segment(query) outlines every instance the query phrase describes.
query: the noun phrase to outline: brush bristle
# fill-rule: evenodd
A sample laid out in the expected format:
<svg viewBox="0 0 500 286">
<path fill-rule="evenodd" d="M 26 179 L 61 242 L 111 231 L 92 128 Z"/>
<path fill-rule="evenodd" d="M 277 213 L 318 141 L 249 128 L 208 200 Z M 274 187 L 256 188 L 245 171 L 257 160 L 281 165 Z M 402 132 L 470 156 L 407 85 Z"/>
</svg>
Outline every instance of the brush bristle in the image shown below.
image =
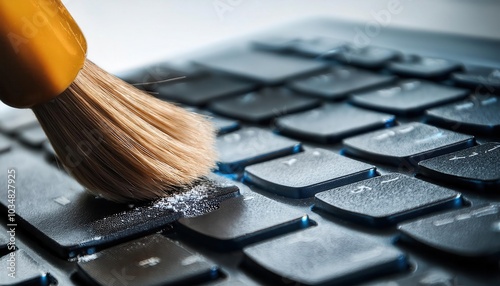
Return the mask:
<svg viewBox="0 0 500 286">
<path fill-rule="evenodd" d="M 176 187 L 188 185 L 200 177 L 209 173 L 216 159 L 214 130 L 211 124 L 206 118 L 155 98 L 135 88 L 106 72 L 87 60 L 81 72 L 68 89 L 54 100 L 33 108 L 36 115 L 60 160 L 68 172 L 72 176 L 91 192 L 113 201 L 122 202 L 153 199 L 167 195 Z"/>
</svg>

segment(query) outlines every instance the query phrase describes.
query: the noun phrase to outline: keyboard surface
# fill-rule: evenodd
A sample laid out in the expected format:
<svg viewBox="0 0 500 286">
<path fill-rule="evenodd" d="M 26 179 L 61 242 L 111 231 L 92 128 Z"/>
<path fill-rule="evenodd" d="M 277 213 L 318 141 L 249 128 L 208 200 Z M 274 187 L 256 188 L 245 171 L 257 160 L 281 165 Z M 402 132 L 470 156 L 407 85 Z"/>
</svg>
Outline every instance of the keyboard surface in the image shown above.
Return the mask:
<svg viewBox="0 0 500 286">
<path fill-rule="evenodd" d="M 361 24 L 311 19 L 182 58 L 182 65 L 163 62 L 118 74 L 124 79 L 151 94 L 211 118 L 218 131 L 217 144 L 219 160 L 213 173 L 189 188 L 180 189 L 177 194 L 147 203 L 115 204 L 90 195 L 61 168 L 55 154 L 31 111 L 0 107 L 0 185 L 8 187 L 0 201 L 4 215 L 0 231 L 0 285 L 411 285 L 500 285 L 500 59 L 497 42 L 483 39 L 389 28 L 363 46 L 358 45 L 355 30 Z M 183 77 L 178 81 L 164 81 L 175 77 Z M 15 278 L 7 276 L 14 270 Z"/>
</svg>

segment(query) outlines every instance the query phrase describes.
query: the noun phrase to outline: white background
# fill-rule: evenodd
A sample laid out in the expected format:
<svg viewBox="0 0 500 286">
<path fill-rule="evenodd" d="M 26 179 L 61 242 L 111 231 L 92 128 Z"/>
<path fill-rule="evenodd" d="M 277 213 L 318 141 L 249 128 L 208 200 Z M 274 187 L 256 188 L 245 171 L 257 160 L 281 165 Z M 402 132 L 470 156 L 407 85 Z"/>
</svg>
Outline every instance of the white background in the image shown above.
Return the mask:
<svg viewBox="0 0 500 286">
<path fill-rule="evenodd" d="M 362 22 L 373 21 L 373 14 L 387 7 L 391 0 L 340 1 L 310 0 L 168 0 L 62 0 L 84 31 L 89 45 L 89 58 L 111 72 L 117 72 L 161 59 L 172 59 L 177 56 L 238 35 L 262 30 L 269 26 L 276 25 L 297 19 L 316 16 L 325 16 Z M 485 0 L 467 1 L 421 1 L 399 0 L 404 10 L 391 19 L 391 25 L 428 30 L 477 35 L 477 36 L 500 39 L 500 1 Z"/>
</svg>

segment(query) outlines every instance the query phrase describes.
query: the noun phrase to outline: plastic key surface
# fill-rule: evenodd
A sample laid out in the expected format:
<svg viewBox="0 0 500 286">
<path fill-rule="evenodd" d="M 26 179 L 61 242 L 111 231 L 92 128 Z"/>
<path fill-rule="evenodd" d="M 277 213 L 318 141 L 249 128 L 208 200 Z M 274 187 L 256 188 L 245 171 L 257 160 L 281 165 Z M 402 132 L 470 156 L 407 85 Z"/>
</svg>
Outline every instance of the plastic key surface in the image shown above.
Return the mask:
<svg viewBox="0 0 500 286">
<path fill-rule="evenodd" d="M 475 91 L 482 93 L 500 93 L 500 69 L 496 68 L 483 67 L 479 66 L 473 67 L 466 67 L 465 71 L 456 72 L 452 74 L 452 79 L 456 82 L 462 85 L 470 87 L 475 88 Z"/>
<path fill-rule="evenodd" d="M 484 144 L 426 160 L 419 162 L 419 172 L 422 174 L 444 182 L 452 182 L 456 184 L 465 184 L 470 187 L 478 189 L 486 189 L 497 190 L 500 186 L 500 143 L 489 142 Z"/>
<path fill-rule="evenodd" d="M 415 221 L 402 224 L 398 228 L 403 235 L 403 239 L 425 245 L 433 249 L 468 258 L 473 258 L 498 259 L 500 256 L 500 204 L 491 204 L 475 206 L 430 217 Z"/>
<path fill-rule="evenodd" d="M 346 151 L 353 155 L 362 157 L 368 160 L 377 161 L 383 163 L 412 169 L 419 161 L 463 149 L 474 145 L 475 141 L 474 137 L 446 130 L 416 122 L 406 124 L 397 126 L 386 129 L 352 137 L 343 141 Z"/>
<path fill-rule="evenodd" d="M 333 58 L 347 65 L 351 65 L 358 66 L 364 68 L 376 69 L 384 66 L 391 60 L 395 59 L 400 55 L 397 51 L 389 49 L 371 46 L 361 47 L 357 47 L 351 46 L 345 51 L 340 53 Z"/>
<path fill-rule="evenodd" d="M 216 115 L 209 111 L 195 108 L 188 107 L 186 109 L 192 112 L 198 113 L 203 115 L 207 117 L 213 124 L 216 130 L 218 135 L 226 134 L 227 133 L 231 132 L 240 128 L 240 124 L 238 121 L 230 119 L 220 116 Z"/>
<path fill-rule="evenodd" d="M 257 49 L 276 52 L 285 52 L 289 50 L 292 46 L 294 42 L 299 41 L 299 39 L 293 38 L 289 38 L 277 36 L 274 36 L 270 37 L 261 38 L 253 40 L 252 41 L 252 46 Z"/>
<path fill-rule="evenodd" d="M 381 111 L 399 115 L 417 115 L 423 113 L 425 109 L 465 98 L 468 94 L 468 90 L 453 87 L 449 87 L 425 81 L 417 80 L 405 80 L 391 87 L 360 93 L 354 94 L 351 99 L 352 103 L 362 107 Z"/>
<path fill-rule="evenodd" d="M 430 122 L 449 129 L 475 134 L 481 134 L 500 137 L 500 99 L 492 95 L 481 95 L 479 96 L 471 97 L 463 101 L 427 110 L 426 114 Z"/>
<path fill-rule="evenodd" d="M 373 178 L 319 193 L 315 195 L 316 200 L 315 207 L 340 217 L 374 226 L 384 226 L 396 224 L 396 223 L 435 211 L 462 206 L 462 197 L 460 193 L 401 174 L 390 174 Z"/>
<path fill-rule="evenodd" d="M 190 205 L 190 210 L 204 212 L 199 209 L 205 206 L 209 207 L 212 202 L 232 196 L 239 190 L 235 187 L 224 184 L 219 184 L 211 180 L 203 180 L 189 188 L 181 191 L 185 194 L 196 194 L 197 199 L 185 199 L 180 206 L 167 203 L 168 198 L 136 205 L 120 204 L 97 198 L 84 191 L 82 187 L 75 181 L 43 159 L 21 150 L 13 150 L 0 156 L 0 166 L 12 166 L 16 171 L 16 189 L 22 190 L 21 194 L 25 199 L 16 200 L 16 215 L 19 219 L 18 226 L 38 239 L 49 251 L 58 256 L 65 258 L 75 257 L 79 254 L 91 254 L 98 249 L 141 234 L 154 232 L 166 226 L 184 215 L 182 207 Z M 6 210 L 8 205 L 7 196 L 0 197 L 1 209 Z M 0 176 L 0 184 L 7 185 L 7 176 Z M 200 189 L 205 191 L 199 193 Z"/>
<path fill-rule="evenodd" d="M 361 109 L 342 102 L 341 104 L 326 104 L 321 107 L 311 110 L 295 114 L 288 115 L 277 118 L 276 123 L 276 129 L 281 133 L 285 135 L 304 139 L 321 143 L 330 143 L 339 141 L 347 137 L 370 131 L 383 128 L 387 126 L 391 126 L 395 120 L 395 116 L 383 113 Z M 337 123 L 342 122 L 342 124 Z"/>
<path fill-rule="evenodd" d="M 372 177 L 375 175 L 375 167 L 354 160 L 323 149 L 311 149 L 303 152 L 261 163 L 245 167 L 245 179 L 257 185 L 266 190 L 286 197 L 297 198 L 306 198 L 314 195 L 315 193 Z"/>
<path fill-rule="evenodd" d="M 331 56 L 340 52 L 346 49 L 346 42 L 337 39 L 321 37 L 316 38 L 306 39 L 300 39 L 292 42 L 288 49 L 298 54 L 310 57 L 324 57 Z"/>
<path fill-rule="evenodd" d="M 287 89 L 281 88 L 266 88 L 257 91 L 225 99 L 218 100 L 213 102 L 209 105 L 209 109 L 219 114 L 232 118 L 255 123 L 260 123 L 268 121 L 276 117 L 317 107 L 321 103 L 317 100 L 312 98 L 301 96 Z"/>
<path fill-rule="evenodd" d="M 217 140 L 216 144 L 219 155 L 217 163 L 220 171 L 224 173 L 230 173 L 243 170 L 245 166 L 298 152 L 301 150 L 301 143 L 287 138 L 276 135 L 269 131 L 257 128 L 246 128 L 231 133 L 220 136 Z"/>
<path fill-rule="evenodd" d="M 295 80 L 288 83 L 288 86 L 292 89 L 298 92 L 315 96 L 327 99 L 342 99 L 348 96 L 349 93 L 390 83 L 395 79 L 393 76 L 387 75 L 381 75 L 353 68 L 349 67 L 332 67 L 327 71 L 304 78 Z"/>
<path fill-rule="evenodd" d="M 148 286 L 171 285 L 192 285 L 209 281 L 217 278 L 219 274 L 218 267 L 199 255 L 191 252 L 169 239 L 159 234 L 154 234 L 101 251 L 88 258 L 83 258 L 78 262 L 79 274 L 89 281 L 102 285 L 133 285 Z"/>
<path fill-rule="evenodd" d="M 245 260 L 245 267 L 262 277 L 267 276 L 275 281 L 272 285 L 292 283 L 299 285 L 351 285 L 368 280 L 374 277 L 402 271 L 407 268 L 406 256 L 396 249 L 358 235 L 349 234 L 342 231 L 334 229 L 328 225 L 323 224 L 273 239 L 244 248 Z"/>
<path fill-rule="evenodd" d="M 251 82 L 219 75 L 206 75 L 171 84 L 164 84 L 157 88 L 158 97 L 180 103 L 197 106 L 204 105 L 213 100 L 233 95 L 241 94 L 257 88 L 255 84 Z"/>
<path fill-rule="evenodd" d="M 393 62 L 388 65 L 389 70 L 393 72 L 401 75 L 431 79 L 434 78 L 443 78 L 447 76 L 452 72 L 457 70 L 461 68 L 461 64 L 453 61 L 437 58 L 414 56 L 416 55 L 411 55 L 405 57 L 400 61 Z"/>
<path fill-rule="evenodd" d="M 289 232 L 310 226 L 310 222 L 308 216 L 301 212 L 263 196 L 249 191 L 245 191 L 242 196 L 229 199 L 221 203 L 218 209 L 202 216 L 179 219 L 177 225 L 180 231 L 186 238 L 220 251 L 230 251 L 241 248 L 249 244 L 257 242 Z"/>
<path fill-rule="evenodd" d="M 210 57 L 199 60 L 198 63 L 207 67 L 213 69 L 260 82 L 267 85 L 273 85 L 281 83 L 291 78 L 310 73 L 326 68 L 326 64 L 313 60 L 304 58 L 280 55 L 273 53 L 251 50 L 242 50 L 240 51 L 231 51 L 214 55 Z"/>
<path fill-rule="evenodd" d="M 54 285 L 51 277 L 43 267 L 23 250 L 18 250 L 0 257 L 0 266 L 4 272 L 0 277 L 0 285 L 11 286 L 45 286 Z M 13 268 L 9 259 L 14 261 L 14 265 Z M 14 271 L 9 270 L 11 266 Z"/>
</svg>

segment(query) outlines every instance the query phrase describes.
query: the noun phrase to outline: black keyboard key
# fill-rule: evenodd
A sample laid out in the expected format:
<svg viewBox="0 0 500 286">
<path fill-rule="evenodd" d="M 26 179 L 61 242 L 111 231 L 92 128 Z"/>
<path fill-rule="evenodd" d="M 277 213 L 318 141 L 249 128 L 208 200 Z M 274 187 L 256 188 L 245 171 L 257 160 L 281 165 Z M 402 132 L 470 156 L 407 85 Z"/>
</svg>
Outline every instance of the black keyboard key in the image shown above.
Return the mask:
<svg viewBox="0 0 500 286">
<path fill-rule="evenodd" d="M 500 71 L 498 68 L 478 67 L 467 67 L 465 71 L 457 72 L 452 74 L 452 79 L 460 85 L 475 88 L 476 94 L 477 92 L 484 93 L 500 93 Z"/>
<path fill-rule="evenodd" d="M 226 173 L 230 173 L 243 170 L 244 166 L 284 156 L 301 151 L 301 143 L 287 138 L 276 135 L 269 131 L 257 128 L 246 128 L 231 133 L 220 136 L 217 140 L 217 149 L 219 153 L 218 165 L 219 171 Z"/>
<path fill-rule="evenodd" d="M 361 286 L 400 286 L 407 285 L 430 286 L 467 286 L 471 285 L 478 286 L 497 285 L 500 280 L 497 278 L 492 278 L 485 275 L 468 276 L 463 271 L 458 273 L 452 269 L 448 269 L 440 267 L 431 267 L 423 269 L 419 266 L 417 271 L 411 275 L 402 275 L 398 277 L 394 277 L 393 279 L 381 278 L 377 281 L 360 285 Z"/>
<path fill-rule="evenodd" d="M 207 116 L 214 125 L 217 131 L 218 135 L 220 135 L 228 133 L 236 130 L 240 128 L 240 123 L 237 121 L 216 115 L 208 111 L 204 110 L 198 110 L 194 112 L 196 112 L 201 114 Z"/>
<path fill-rule="evenodd" d="M 24 109 L 4 108 L 7 110 L 3 110 L 0 114 L 0 132 L 11 134 L 16 134 L 22 129 L 31 126 L 37 125 L 38 123 L 37 119 L 34 114 L 30 109 Z"/>
<path fill-rule="evenodd" d="M 38 125 L 24 129 L 20 131 L 18 136 L 20 141 L 24 143 L 33 147 L 40 147 L 44 142 L 48 140 L 43 129 Z"/>
<path fill-rule="evenodd" d="M 465 185 L 478 189 L 486 189 L 497 190 L 500 186 L 500 143 L 486 143 L 481 145 L 433 158 L 419 162 L 419 172 L 422 174 L 444 182 L 452 182 L 456 184 Z"/>
<path fill-rule="evenodd" d="M 406 270 L 408 266 L 405 255 L 396 249 L 358 235 L 349 234 L 344 231 L 335 229 L 328 225 L 324 224 L 294 233 L 244 248 L 245 259 L 243 264 L 261 277 L 271 278 L 272 285 L 293 283 L 293 285 L 351 285 L 368 280 L 375 277 Z"/>
<path fill-rule="evenodd" d="M 266 122 L 276 117 L 317 107 L 320 103 L 317 99 L 300 96 L 287 89 L 281 88 L 265 88 L 265 89 L 225 99 L 218 100 L 209 105 L 209 109 L 215 112 L 228 117 L 250 122 L 257 123 Z"/>
<path fill-rule="evenodd" d="M 462 206 L 462 198 L 460 193 L 410 177 L 400 174 L 390 174 L 373 178 L 360 182 L 319 193 L 315 195 L 316 200 L 315 207 L 337 216 L 373 226 L 384 226 L 393 225 L 399 222 L 417 217 L 431 212 L 450 208 Z"/>
<path fill-rule="evenodd" d="M 352 103 L 362 107 L 400 115 L 417 115 L 424 112 L 428 108 L 465 98 L 468 94 L 468 90 L 439 85 L 429 82 L 417 80 L 405 80 L 391 87 L 360 93 L 354 94 L 351 99 Z"/>
<path fill-rule="evenodd" d="M 343 139 L 351 136 L 394 125 L 395 116 L 378 112 L 361 109 L 342 102 L 341 104 L 326 104 L 319 108 L 295 114 L 287 115 L 276 119 L 276 129 L 281 133 L 285 135 L 304 139 L 321 143 L 328 143 L 337 142 Z"/>
<path fill-rule="evenodd" d="M 11 286 L 42 286 L 55 285 L 53 280 L 45 269 L 36 261 L 23 250 L 18 250 L 0 257 L 0 266 L 3 272 L 0 276 L 0 285 Z M 12 259 L 14 262 L 12 267 L 11 263 Z"/>
<path fill-rule="evenodd" d="M 310 226 L 311 223 L 307 215 L 301 212 L 256 193 L 248 191 L 242 191 L 243 195 L 238 197 L 229 199 L 221 203 L 218 209 L 202 216 L 179 219 L 177 224 L 181 233 L 185 235 L 186 239 L 190 239 L 196 242 L 221 251 L 229 251 L 242 248 L 247 245 L 289 232 Z"/>
<path fill-rule="evenodd" d="M 241 51 L 234 51 L 222 53 L 200 60 L 200 64 L 216 70 L 247 78 L 253 80 L 269 85 L 273 85 L 281 83 L 291 78 L 310 73 L 326 68 L 326 64 L 316 61 L 299 57 L 285 56 L 272 53 L 250 50 L 245 50 Z"/>
<path fill-rule="evenodd" d="M 2 153 L 9 150 L 11 147 L 11 143 L 10 139 L 0 134 L 0 153 Z"/>
<path fill-rule="evenodd" d="M 343 51 L 347 48 L 346 43 L 337 39 L 320 37 L 318 38 L 304 39 L 298 40 L 293 42 L 289 48 L 289 50 L 304 56 L 313 57 L 327 57 L 332 56 L 339 53 Z"/>
<path fill-rule="evenodd" d="M 399 52 L 389 49 L 371 46 L 364 47 L 349 47 L 346 51 L 342 52 L 335 56 L 335 59 L 345 64 L 350 65 L 358 66 L 364 68 L 374 69 L 381 68 L 387 64 L 390 61 L 400 56 Z"/>
<path fill-rule="evenodd" d="M 159 234 L 145 237 L 104 250 L 89 257 L 84 257 L 78 262 L 79 274 L 90 282 L 96 283 L 100 285 L 137 285 L 146 286 L 169 285 L 192 285 L 216 279 L 219 275 L 218 267 L 199 255 L 191 252 L 174 242 Z"/>
<path fill-rule="evenodd" d="M 287 52 L 292 46 L 294 42 L 299 41 L 299 39 L 289 38 L 277 36 L 273 37 L 270 37 L 253 40 L 252 43 L 253 47 L 257 48 L 257 49 L 276 52 Z"/>
<path fill-rule="evenodd" d="M 423 78 L 430 79 L 440 79 L 445 77 L 449 75 L 450 73 L 459 69 L 462 67 L 460 63 L 448 60 L 436 58 L 426 57 L 422 57 L 411 55 L 409 56 L 405 56 L 401 61 L 393 62 L 388 65 L 389 70 L 397 74 L 407 76 Z"/>
<path fill-rule="evenodd" d="M 65 174 L 44 160 L 19 150 L 13 151 L 0 155 L 0 165 L 15 168 L 16 172 L 16 189 L 22 190 L 23 200 L 16 200 L 16 214 L 19 218 L 18 224 L 20 228 L 37 238 L 49 251 L 58 256 L 65 258 L 75 257 L 80 254 L 91 254 L 97 250 L 123 240 L 132 238 L 141 234 L 154 232 L 165 227 L 189 211 L 203 212 L 201 208 L 210 205 L 212 201 L 237 193 L 237 188 L 233 186 L 222 185 L 209 181 L 200 181 L 191 188 L 187 188 L 172 196 L 176 196 L 184 201 L 177 203 L 168 201 L 170 197 L 134 206 L 126 204 L 119 204 L 96 198 L 84 191 L 81 186 Z M 0 197 L 1 208 L 5 211 L 8 205 L 7 196 Z M 0 184 L 7 186 L 7 176 L 0 176 Z"/>
<path fill-rule="evenodd" d="M 240 128 L 240 123 L 237 121 L 216 115 L 209 111 L 200 109 L 193 107 L 184 107 L 187 111 L 193 112 L 204 115 L 207 118 L 211 121 L 214 126 L 216 130 L 218 135 L 226 134 L 227 133 L 231 132 Z"/>
<path fill-rule="evenodd" d="M 403 234 L 403 239 L 422 244 L 437 250 L 463 257 L 470 258 L 479 258 L 497 260 L 500 258 L 500 204 L 489 204 L 487 205 L 481 205 L 442 214 L 399 225 L 399 231 Z"/>
<path fill-rule="evenodd" d="M 413 169 L 419 161 L 473 146 L 475 142 L 474 136 L 465 135 L 416 122 L 398 126 L 387 129 L 372 132 L 343 140 L 347 152 L 353 155 L 362 157 L 368 160 L 372 160 L 387 164 L 395 165 L 400 167 L 402 172 L 406 168 Z"/>
<path fill-rule="evenodd" d="M 288 86 L 295 91 L 327 99 L 343 99 L 350 93 L 357 91 L 382 85 L 392 82 L 395 78 L 389 75 L 381 75 L 348 67 L 331 67 L 328 71 L 302 79 L 298 79 L 290 82 Z"/>
<path fill-rule="evenodd" d="M 375 167 L 351 159 L 323 149 L 311 149 L 300 153 L 249 166 L 245 168 L 245 179 L 250 182 L 255 184 L 268 191 L 287 197 L 296 198 L 304 198 L 313 196 L 315 193 L 340 186 L 369 178 L 375 176 Z"/>
<path fill-rule="evenodd" d="M 174 66 L 168 63 L 161 62 L 156 64 L 145 67 L 124 72 L 117 75 L 122 79 L 138 88 L 155 94 L 157 89 L 164 84 L 170 84 L 183 81 L 187 79 L 191 79 L 206 74 L 206 71 L 189 64 L 185 64 L 177 66 Z"/>
<path fill-rule="evenodd" d="M 461 131 L 474 134 L 481 134 L 500 137 L 500 99 L 491 95 L 479 95 L 460 102 L 444 106 L 431 109 L 426 112 L 429 121 L 435 124 L 449 129 Z"/>
<path fill-rule="evenodd" d="M 158 97 L 171 101 L 197 106 L 204 105 L 213 100 L 233 95 L 241 94 L 252 90 L 256 88 L 255 84 L 251 82 L 219 75 L 208 75 L 198 77 L 184 81 L 175 83 L 162 85 L 157 88 Z"/>
</svg>

